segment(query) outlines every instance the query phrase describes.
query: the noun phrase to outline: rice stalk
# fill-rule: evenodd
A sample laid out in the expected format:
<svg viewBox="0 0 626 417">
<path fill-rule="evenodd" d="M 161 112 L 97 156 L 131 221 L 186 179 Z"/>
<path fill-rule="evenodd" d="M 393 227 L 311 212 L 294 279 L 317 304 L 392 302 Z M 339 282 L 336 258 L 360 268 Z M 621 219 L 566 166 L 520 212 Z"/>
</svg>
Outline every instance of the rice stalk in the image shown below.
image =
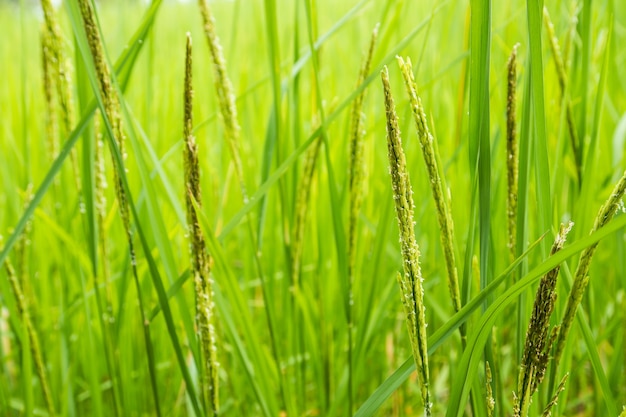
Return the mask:
<svg viewBox="0 0 626 417">
<path fill-rule="evenodd" d="M 207 252 L 205 239 L 200 227 L 194 204 L 194 200 L 200 208 L 202 202 L 200 186 L 200 175 L 197 146 L 193 133 L 193 110 L 192 63 L 192 39 L 188 32 L 186 49 L 184 102 L 184 136 L 185 140 L 184 153 L 185 195 L 188 227 L 190 232 L 191 273 L 194 280 L 196 301 L 196 322 L 200 348 L 202 355 L 201 385 L 205 409 L 212 411 L 212 415 L 218 415 L 219 405 L 217 348 L 214 321 L 214 308 L 212 284 L 210 276 L 210 258 Z"/>
<path fill-rule="evenodd" d="M 516 257 L 516 240 L 517 232 L 516 228 L 517 216 L 518 180 L 519 165 L 518 154 L 518 147 L 516 129 L 516 92 L 517 70 L 517 55 L 519 44 L 518 42 L 513 48 L 507 63 L 507 105 L 506 109 L 507 121 L 507 158 L 506 162 L 507 168 L 507 208 L 508 230 L 508 244 L 510 255 L 510 261 L 513 262 Z"/>
<path fill-rule="evenodd" d="M 576 310 L 581 301 L 589 281 L 588 273 L 593 256 L 597 247 L 598 243 L 594 243 L 582 251 L 577 268 L 574 275 L 574 281 L 568 297 L 567 303 L 564 315 L 560 325 L 556 342 L 556 347 L 554 361 L 557 368 L 565 346 L 565 342 L 570 329 L 575 317 Z M 590 233 L 593 233 L 607 224 L 613 217 L 622 203 L 622 198 L 626 189 L 626 171 L 615 186 L 610 196 L 599 210 Z"/>
<path fill-rule="evenodd" d="M 55 84 L 60 107 L 61 124 L 64 135 L 69 135 L 72 131 L 74 127 L 75 117 L 73 107 L 72 91 L 71 64 L 69 59 L 64 51 L 62 33 L 58 17 L 51 0 L 41 0 L 45 25 L 47 29 L 49 53 L 50 53 L 52 68 L 52 74 L 54 74 Z M 76 150 L 72 149 L 70 156 L 75 182 L 76 189 L 80 193 L 81 187 L 80 178 L 80 174 Z"/>
<path fill-rule="evenodd" d="M 353 320 L 353 286 L 355 273 L 357 224 L 360 210 L 363 202 L 366 177 L 364 157 L 364 133 L 363 122 L 364 116 L 362 110 L 365 93 L 364 88 L 354 101 L 351 112 L 350 133 L 350 141 L 349 184 L 350 206 L 349 212 L 348 255 L 348 306 L 347 310 L 348 332 L 348 353 L 349 381 L 348 385 L 349 413 L 352 414 L 353 392 L 353 377 L 352 342 L 354 325 Z M 379 24 L 377 24 L 372 33 L 368 51 L 361 67 L 357 82 L 357 88 L 362 84 L 369 73 L 374 49 L 378 35 Z"/>
<path fill-rule="evenodd" d="M 240 147 L 240 127 L 237 118 L 236 100 L 232 85 L 226 70 L 226 63 L 220 42 L 215 29 L 215 21 L 211 11 L 206 0 L 199 0 L 199 6 L 203 21 L 204 29 L 207 39 L 213 64 L 214 76 L 214 82 L 217 93 L 221 116 L 225 126 L 225 134 L 241 190 L 244 201 L 244 205 L 248 202 L 248 198 L 243 169 Z"/>
<path fill-rule="evenodd" d="M 532 395 L 536 392 L 539 385 L 543 380 L 549 359 L 549 355 L 554 339 L 555 331 L 550 332 L 550 319 L 557 299 L 556 286 L 560 265 L 543 275 L 537 290 L 530 321 L 528 326 L 518 380 L 518 389 L 517 402 L 514 409 L 516 417 L 527 417 Z M 573 226 L 571 221 L 566 225 L 562 225 L 551 249 L 550 257 L 563 248 L 567 235 Z"/>
<path fill-rule="evenodd" d="M 146 316 L 138 274 L 136 257 L 130 220 L 130 212 L 128 198 L 123 184 L 121 171 L 125 171 L 124 160 L 126 155 L 124 149 L 124 137 L 120 112 L 120 105 L 119 98 L 112 84 L 110 69 L 105 59 L 104 50 L 96 22 L 94 11 L 89 0 L 78 0 L 84 28 L 96 72 L 99 91 L 103 104 L 105 113 L 111 128 L 112 137 L 109 143 L 112 156 L 116 153 L 116 144 L 121 156 L 120 166 L 113 161 L 115 190 L 121 217 L 128 245 L 131 265 L 136 288 L 146 349 L 153 396 L 157 415 L 161 416 L 158 391 L 156 380 L 156 365 L 151 343 L 149 323 Z"/>
<path fill-rule="evenodd" d="M 461 300 L 458 279 L 458 275 L 454 251 L 455 242 L 454 235 L 454 228 L 449 200 L 444 192 L 442 174 L 438 165 L 439 158 L 433 143 L 434 139 L 429 130 L 423 106 L 417 92 L 417 88 L 414 78 L 411 61 L 408 57 L 405 63 L 403 58 L 398 56 L 397 60 L 404 79 L 406 89 L 409 96 L 412 111 L 425 164 L 428 172 L 431 188 L 437 211 L 437 216 L 441 232 L 441 241 L 443 248 L 448 278 L 448 287 L 455 312 L 461 310 Z M 464 338 L 464 327 L 460 327 L 461 333 Z"/>
<path fill-rule="evenodd" d="M 572 106 L 570 100 L 566 97 L 567 89 L 567 75 L 564 61 L 554 27 L 549 15 L 548 9 L 544 6 L 543 10 L 544 22 L 547 31 L 550 47 L 555 63 L 558 81 L 561 92 L 562 100 L 566 107 L 566 119 L 570 141 L 575 158 L 576 166 L 577 179 L 580 185 L 582 179 L 581 175 L 582 165 L 582 155 L 573 115 Z"/>
<path fill-rule="evenodd" d="M 384 94 L 386 117 L 388 153 L 393 194 L 399 230 L 404 275 L 397 273 L 397 280 L 400 286 L 402 302 L 405 310 L 408 331 L 420 386 L 425 415 L 430 416 L 432 406 L 430 402 L 426 323 L 421 271 L 419 263 L 419 248 L 416 241 L 414 229 L 414 213 L 413 193 L 407 168 L 405 155 L 402 146 L 400 133 L 394 101 L 391 94 L 387 66 L 381 72 Z"/>
<path fill-rule="evenodd" d="M 46 370 L 38 334 L 31 320 L 28 303 L 19 280 L 12 264 L 8 258 L 3 262 L 12 291 L 15 298 L 18 311 L 30 342 L 30 351 L 35 363 L 36 372 L 40 380 L 44 400 L 48 414 L 52 417 L 56 415 L 53 398 L 46 374 Z M 0 244 L 2 244 L 1 237 Z"/>
</svg>

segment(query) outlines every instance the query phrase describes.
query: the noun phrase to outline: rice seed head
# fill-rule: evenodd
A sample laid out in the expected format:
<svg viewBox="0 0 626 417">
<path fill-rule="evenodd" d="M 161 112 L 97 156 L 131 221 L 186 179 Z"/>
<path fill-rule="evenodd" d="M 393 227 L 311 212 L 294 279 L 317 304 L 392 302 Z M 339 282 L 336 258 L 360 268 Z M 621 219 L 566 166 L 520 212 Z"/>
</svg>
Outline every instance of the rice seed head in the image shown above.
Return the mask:
<svg viewBox="0 0 626 417">
<path fill-rule="evenodd" d="M 196 142 L 192 132 L 193 126 L 193 117 L 192 112 L 193 100 L 192 77 L 192 50 L 191 37 L 188 33 L 187 38 L 185 69 L 184 110 L 184 124 L 183 132 L 185 140 L 184 153 L 185 193 L 186 199 L 188 227 L 190 228 L 190 232 L 192 260 L 192 270 L 197 272 L 202 275 L 208 274 L 208 263 L 205 262 L 205 255 L 206 250 L 204 238 L 200 229 L 198 217 L 193 205 L 194 200 L 200 207 L 202 204 L 202 200 L 200 188 L 200 178 L 198 154 Z"/>
<path fill-rule="evenodd" d="M 111 286 L 109 282 L 110 276 L 110 270 L 107 241 L 106 229 L 105 225 L 107 213 L 107 205 L 106 190 L 108 186 L 106 172 L 104 152 L 104 140 L 103 133 L 101 129 L 101 112 L 96 108 L 93 119 L 94 123 L 95 147 L 94 164 L 95 186 L 94 192 L 97 226 L 99 231 L 98 236 L 98 244 L 101 255 L 102 271 L 102 280 L 104 284 L 105 292 L 105 306 L 108 312 L 112 313 L 112 302 L 113 298 L 112 293 Z"/>
<path fill-rule="evenodd" d="M 543 410 L 542 417 L 551 417 L 554 406 L 557 405 L 558 398 L 560 394 L 565 388 L 565 384 L 569 376 L 569 373 L 566 373 L 560 382 L 558 387 L 550 401 Z"/>
<path fill-rule="evenodd" d="M 95 179 L 96 191 L 95 206 L 99 216 L 100 216 L 104 219 L 106 216 L 106 208 L 107 204 L 106 197 L 106 190 L 108 186 L 106 175 L 106 171 L 104 155 L 104 138 L 101 129 L 101 116 L 100 112 L 97 108 L 94 117 L 94 121 L 95 141 L 96 145 L 95 150 Z"/>
<path fill-rule="evenodd" d="M 69 135 L 74 127 L 75 116 L 74 112 L 72 92 L 72 68 L 70 60 L 64 50 L 62 34 L 58 16 L 50 0 L 41 0 L 42 9 L 44 14 L 44 24 L 48 37 L 48 45 L 50 57 L 51 70 L 54 77 L 58 100 L 60 105 L 61 126 L 65 136 Z M 74 148 L 70 154 L 70 158 L 75 180 L 75 186 L 80 193 L 81 187 L 77 154 Z"/>
<path fill-rule="evenodd" d="M 517 213 L 518 183 L 518 173 L 519 169 L 518 162 L 518 147 L 516 129 L 516 93 L 517 71 L 517 55 L 519 44 L 518 42 L 513 48 L 507 64 L 507 106 L 506 110 L 507 118 L 507 200 L 508 236 L 509 239 L 508 244 L 510 255 L 510 260 L 513 261 L 516 257 L 516 237 L 517 233 L 516 229 Z"/>
<path fill-rule="evenodd" d="M 111 81 L 111 73 L 105 58 L 102 43 L 91 4 L 89 0 L 78 0 L 83 21 L 84 27 L 95 68 L 97 73 L 99 92 L 103 101 L 106 117 L 111 125 L 114 140 L 122 157 L 122 165 L 121 169 L 125 170 L 123 160 L 125 156 L 123 128 L 120 113 L 120 106 L 119 99 Z M 127 197 L 121 178 L 121 174 L 117 165 L 114 160 L 114 178 L 116 193 L 119 205 L 120 214 L 131 248 L 131 262 L 134 263 L 135 259 L 134 249 L 132 249 L 132 231 L 130 225 L 130 214 Z M 111 154 L 115 153 L 111 143 Z"/>
<path fill-rule="evenodd" d="M 320 135 L 313 143 L 306 153 L 305 158 L 302 176 L 299 182 L 296 198 L 294 228 L 292 243 L 292 266 L 291 275 L 293 282 L 294 288 L 298 286 L 303 249 L 304 234 L 309 207 L 310 193 L 316 166 L 322 142 L 322 138 Z M 314 123 L 314 125 L 319 125 L 319 120 Z"/>
<path fill-rule="evenodd" d="M 217 94 L 220 111 L 221 116 L 225 126 L 225 134 L 243 197 L 245 203 L 247 203 L 248 198 L 243 171 L 243 167 L 240 146 L 240 127 L 237 118 L 237 112 L 235 96 L 231 82 L 227 74 L 226 63 L 220 42 L 215 30 L 215 20 L 206 0 L 198 0 L 201 15 L 203 20 L 204 30 L 208 43 L 213 64 L 214 76 L 214 82 Z"/>
<path fill-rule="evenodd" d="M 46 129 L 48 156 L 53 161 L 59 151 L 59 145 L 56 102 L 55 101 L 54 78 L 54 70 L 51 35 L 46 25 L 42 25 L 41 33 L 42 53 L 42 70 L 44 90 L 44 95 L 47 109 L 46 116 Z"/>
<path fill-rule="evenodd" d="M 597 247 L 598 243 L 595 243 L 582 251 L 578 265 L 574 274 L 574 281 L 569 294 L 565 311 L 560 327 L 556 342 L 555 361 L 558 366 L 564 348 L 566 339 L 575 317 L 576 310 L 581 301 L 589 281 L 588 273 L 593 256 Z M 594 224 L 590 233 L 594 233 L 605 225 L 612 219 L 622 203 L 622 199 L 626 190 L 626 170 L 613 189 L 611 194 L 600 209 L 595 219 Z"/>
<path fill-rule="evenodd" d="M 193 133 L 193 96 L 192 73 L 192 38 L 188 32 L 186 45 L 183 134 L 185 138 L 184 155 L 185 193 L 190 242 L 190 250 L 192 265 L 192 275 L 194 279 L 196 300 L 196 319 L 198 335 L 203 358 L 202 381 L 202 390 L 205 407 L 211 411 L 213 415 L 217 415 L 219 407 L 219 388 L 217 352 L 217 347 L 214 320 L 214 308 L 212 282 L 210 276 L 210 260 L 206 248 L 206 244 L 195 209 L 194 200 L 200 208 L 202 203 L 200 185 L 200 173 L 197 146 Z"/>
<path fill-rule="evenodd" d="M 578 179 L 580 182 L 582 157 L 580 149 L 577 131 L 570 99 L 565 97 L 567 89 L 567 75 L 564 60 L 561 51 L 558 38 L 555 31 L 554 26 L 550 18 L 547 7 L 544 6 L 543 10 L 544 22 L 547 32 L 550 46 L 553 57 L 555 61 L 557 76 L 561 92 L 562 98 L 566 107 L 566 118 L 569 136 L 576 163 Z"/>
<path fill-rule="evenodd" d="M 528 409 L 530 399 L 537 389 L 544 377 L 549 359 L 549 354 L 554 338 L 550 333 L 550 319 L 557 299 L 556 286 L 560 265 L 543 275 L 537 290 L 530 321 L 528 326 L 518 380 L 518 387 L 521 391 L 518 397 L 522 403 L 518 405 L 518 409 L 523 413 Z M 552 256 L 563 248 L 567 235 L 573 226 L 571 220 L 567 225 L 562 224 L 551 249 L 550 256 Z"/>
<path fill-rule="evenodd" d="M 555 62 L 559 85 L 562 91 L 565 91 L 567 77 L 564 62 L 559 43 L 554 26 L 551 20 L 548 9 L 545 5 L 543 8 L 543 18 L 546 28 L 550 46 Z"/>
<path fill-rule="evenodd" d="M 418 371 L 418 378 L 421 388 L 421 393 L 426 416 L 431 416 L 431 407 L 429 389 L 429 379 L 426 324 L 421 271 L 419 263 L 419 248 L 416 241 L 414 230 L 414 206 L 410 181 L 406 165 L 406 159 L 402 146 L 400 133 L 394 101 L 390 89 L 388 71 L 386 65 L 381 73 L 384 95 L 386 116 L 388 153 L 393 195 L 399 229 L 400 241 L 403 262 L 404 276 L 398 276 L 401 289 L 402 300 L 407 318 L 407 325 L 412 345 L 414 358 Z"/>
<path fill-rule="evenodd" d="M 461 301 L 456 263 L 454 251 L 454 228 L 449 200 L 444 192 L 442 176 L 438 164 L 439 157 L 436 146 L 434 144 L 434 139 L 428 128 L 427 120 L 421 100 L 418 95 L 411 62 L 408 57 L 406 61 L 398 55 L 397 60 L 404 79 L 405 86 L 410 99 L 411 108 L 425 164 L 428 172 L 433 196 L 437 212 L 437 217 L 441 232 L 441 239 L 448 276 L 448 287 L 455 312 L 461 310 Z"/>
<path fill-rule="evenodd" d="M 356 259 L 356 232 L 358 216 L 364 196 L 364 187 L 366 179 L 366 175 L 364 157 L 364 136 L 363 121 L 364 117 L 362 109 L 365 93 L 365 88 L 355 99 L 352 107 L 350 127 L 350 152 L 349 175 L 350 205 L 349 235 L 348 246 L 348 264 L 350 280 L 352 280 L 354 272 L 353 270 Z M 357 87 L 362 85 L 370 70 L 372 58 L 378 34 L 379 24 L 377 24 L 373 30 L 367 54 L 363 61 L 358 78 Z"/>
<path fill-rule="evenodd" d="M 486 391 L 487 395 L 486 401 L 487 403 L 487 417 L 493 417 L 495 408 L 495 400 L 493 396 L 493 392 L 491 384 L 492 384 L 492 374 L 490 366 L 488 360 L 485 364 Z"/>
<path fill-rule="evenodd" d="M 45 364 L 43 358 L 42 351 L 37 332 L 31 321 L 28 305 L 28 302 L 14 268 L 8 257 L 6 258 L 4 264 L 11 290 L 16 301 L 17 309 L 21 319 L 29 341 L 30 352 L 35 364 L 36 372 L 39 378 L 46 407 L 49 415 L 54 417 L 56 414 L 53 398 L 47 378 Z M 0 247 L 3 246 L 2 238 L 0 235 Z"/>
</svg>

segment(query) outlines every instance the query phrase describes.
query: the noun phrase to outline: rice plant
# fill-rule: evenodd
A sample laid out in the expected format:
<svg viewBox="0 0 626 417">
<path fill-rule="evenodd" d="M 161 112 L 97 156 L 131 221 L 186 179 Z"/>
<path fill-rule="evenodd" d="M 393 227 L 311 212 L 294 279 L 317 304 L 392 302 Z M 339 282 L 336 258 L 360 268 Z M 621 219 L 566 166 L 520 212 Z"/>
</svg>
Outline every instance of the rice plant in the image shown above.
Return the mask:
<svg viewBox="0 0 626 417">
<path fill-rule="evenodd" d="M 626 403 L 626 219 L 623 200 L 626 187 L 626 83 L 620 71 L 625 61 L 626 15 L 619 1 L 575 0 L 564 2 L 282 0 L 246 1 L 0 0 L 0 150 L 0 416 L 415 416 L 623 416 Z"/>
</svg>

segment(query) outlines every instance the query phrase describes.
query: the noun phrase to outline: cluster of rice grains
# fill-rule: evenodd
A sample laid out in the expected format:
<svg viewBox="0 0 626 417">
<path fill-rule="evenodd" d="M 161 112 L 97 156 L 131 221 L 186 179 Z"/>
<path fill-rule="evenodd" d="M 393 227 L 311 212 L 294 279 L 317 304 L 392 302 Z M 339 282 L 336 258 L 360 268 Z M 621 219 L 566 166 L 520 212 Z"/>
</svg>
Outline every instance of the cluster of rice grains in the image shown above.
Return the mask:
<svg viewBox="0 0 626 417">
<path fill-rule="evenodd" d="M 413 193 L 406 164 L 406 159 L 402 145 L 395 106 L 390 87 L 387 66 L 381 73 L 384 92 L 385 108 L 387 123 L 387 139 L 390 173 L 399 231 L 404 274 L 398 273 L 397 277 L 401 290 L 401 295 L 405 313 L 408 331 L 418 375 L 425 415 L 431 416 L 431 406 L 429 388 L 429 374 L 425 309 L 423 299 L 424 295 L 422 283 L 423 279 L 419 263 L 419 248 L 415 238 L 414 225 L 414 210 Z"/>
<path fill-rule="evenodd" d="M 191 271 L 195 286 L 196 304 L 196 322 L 202 359 L 201 379 L 202 387 L 202 396 L 206 409 L 217 415 L 219 406 L 216 339 L 214 323 L 214 309 L 212 283 L 210 276 L 210 258 L 206 249 L 205 239 L 200 226 L 194 203 L 201 207 L 200 175 L 197 146 L 192 132 L 193 128 L 192 110 L 193 105 L 192 70 L 192 43 L 191 36 L 187 33 L 187 40 L 185 70 L 184 108 L 184 153 L 185 195 L 190 241 L 191 263 Z"/>
</svg>

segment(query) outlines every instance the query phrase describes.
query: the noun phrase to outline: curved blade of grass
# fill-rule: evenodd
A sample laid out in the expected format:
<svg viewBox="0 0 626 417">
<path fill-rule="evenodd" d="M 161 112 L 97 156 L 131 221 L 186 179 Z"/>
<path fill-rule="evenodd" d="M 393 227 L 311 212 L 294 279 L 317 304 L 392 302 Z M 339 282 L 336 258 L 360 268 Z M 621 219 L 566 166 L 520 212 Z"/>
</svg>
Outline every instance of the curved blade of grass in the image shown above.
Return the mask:
<svg viewBox="0 0 626 417">
<path fill-rule="evenodd" d="M 272 88 L 273 100 L 272 109 L 270 113 L 264 149 L 262 168 L 262 181 L 266 180 L 269 174 L 272 156 L 281 135 L 281 96 L 280 63 L 280 49 L 278 33 L 278 26 L 276 16 L 276 0 L 264 0 L 266 34 L 268 39 L 269 48 L 268 61 Z M 264 196 L 261 203 L 261 211 L 258 222 L 257 234 L 259 250 L 262 244 L 263 229 L 265 218 L 267 203 L 266 199 Z M 281 197 L 284 202 L 284 187 L 281 187 Z"/>
<path fill-rule="evenodd" d="M 535 136 L 534 146 L 535 152 L 536 187 L 538 210 L 538 224 L 539 230 L 551 230 L 552 216 L 552 207 L 550 191 L 550 178 L 548 158 L 546 123 L 544 99 L 543 65 L 542 54 L 541 33 L 543 26 L 543 1 L 537 0 L 528 0 L 527 5 L 529 41 L 530 47 L 530 61 L 531 95 Z M 543 253 L 547 254 L 549 249 L 549 242 L 542 245 Z M 550 231 L 551 238 L 553 237 Z"/>
<path fill-rule="evenodd" d="M 470 165 L 472 173 L 478 172 L 478 187 L 480 254 L 480 286 L 481 290 L 488 285 L 490 255 L 489 254 L 491 211 L 491 175 L 490 152 L 490 130 L 489 79 L 491 32 L 491 0 L 471 0 L 470 45 L 470 81 L 469 106 L 470 110 L 469 125 L 469 137 Z"/>
<path fill-rule="evenodd" d="M 609 66 L 611 38 L 612 34 L 613 20 L 611 19 L 609 26 L 608 36 L 604 48 L 604 55 L 597 89 L 596 100 L 594 106 L 593 123 L 587 150 L 587 154 L 584 163 L 583 171 L 582 186 L 577 207 L 577 211 L 586 218 L 587 209 L 592 199 L 594 185 L 597 185 L 598 180 L 593 174 L 596 169 L 596 155 L 599 150 L 598 141 L 598 136 L 604 100 L 604 95 L 606 84 L 607 71 Z"/>
</svg>

